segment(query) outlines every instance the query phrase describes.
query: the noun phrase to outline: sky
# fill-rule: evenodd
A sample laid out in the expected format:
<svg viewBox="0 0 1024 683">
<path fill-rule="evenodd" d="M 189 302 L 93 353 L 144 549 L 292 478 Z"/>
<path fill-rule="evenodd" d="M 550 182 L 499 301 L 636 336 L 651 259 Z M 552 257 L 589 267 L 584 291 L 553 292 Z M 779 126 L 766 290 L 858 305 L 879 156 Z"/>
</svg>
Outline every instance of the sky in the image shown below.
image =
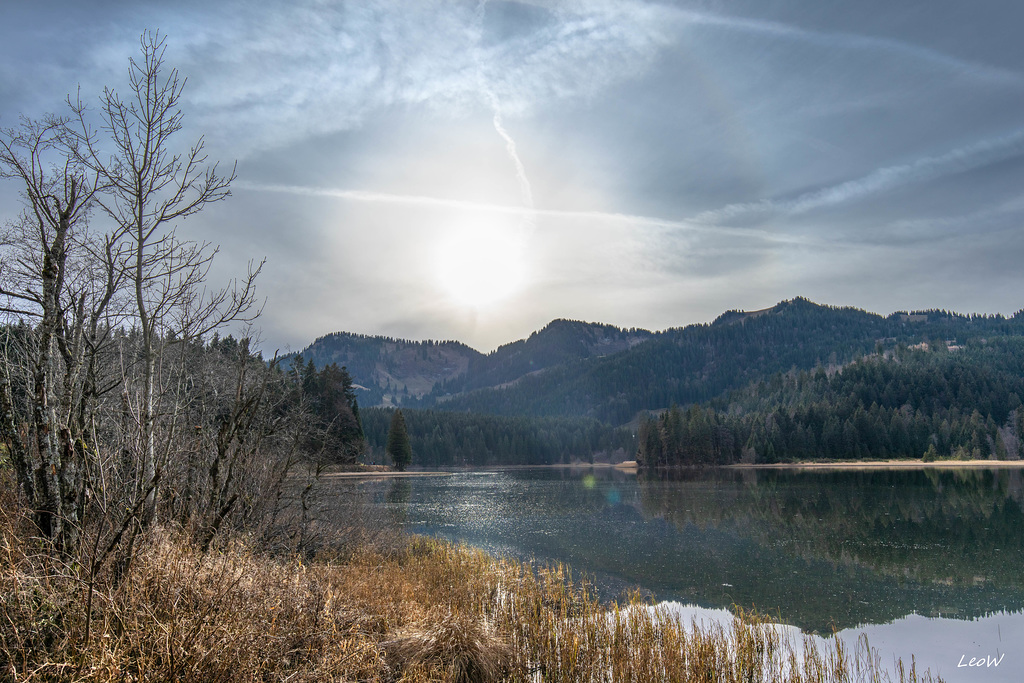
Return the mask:
<svg viewBox="0 0 1024 683">
<path fill-rule="evenodd" d="M 727 309 L 760 309 L 795 296 L 882 313 L 929 308 L 1009 315 L 1024 307 L 1024 137 L 1024 7 L 1014 0 L 878 1 L 765 0 L 528 2 L 270 0 L 157 2 L 144 0 L 5 0 L 0 28 L 0 127 L 62 109 L 68 92 L 95 101 L 104 88 L 126 90 L 128 59 L 138 54 L 140 33 L 156 29 L 167 38 L 167 64 L 185 75 L 183 149 L 203 135 L 210 159 L 238 166 L 231 197 L 178 224 L 179 234 L 221 247 L 209 277 L 213 285 L 244 273 L 247 261 L 267 259 L 257 287 L 266 304 L 259 323 L 263 349 L 299 350 L 324 333 L 343 331 L 416 339 L 457 339 L 483 351 L 528 335 L 558 317 L 657 330 L 712 320 Z M 12 220 L 20 210 L 16 184 L 0 182 L 0 220 Z"/>
</svg>

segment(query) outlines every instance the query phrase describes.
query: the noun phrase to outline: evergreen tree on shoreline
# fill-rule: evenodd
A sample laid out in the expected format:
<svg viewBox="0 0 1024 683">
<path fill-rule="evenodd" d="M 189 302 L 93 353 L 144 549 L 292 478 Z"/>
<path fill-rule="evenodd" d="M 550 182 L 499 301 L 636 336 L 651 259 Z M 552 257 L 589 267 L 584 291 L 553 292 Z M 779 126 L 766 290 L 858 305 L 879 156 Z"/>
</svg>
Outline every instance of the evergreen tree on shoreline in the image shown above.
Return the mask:
<svg viewBox="0 0 1024 683">
<path fill-rule="evenodd" d="M 392 459 L 397 470 L 403 472 L 412 460 L 412 450 L 403 415 L 401 410 L 396 410 L 392 416 L 385 450 Z"/>
</svg>

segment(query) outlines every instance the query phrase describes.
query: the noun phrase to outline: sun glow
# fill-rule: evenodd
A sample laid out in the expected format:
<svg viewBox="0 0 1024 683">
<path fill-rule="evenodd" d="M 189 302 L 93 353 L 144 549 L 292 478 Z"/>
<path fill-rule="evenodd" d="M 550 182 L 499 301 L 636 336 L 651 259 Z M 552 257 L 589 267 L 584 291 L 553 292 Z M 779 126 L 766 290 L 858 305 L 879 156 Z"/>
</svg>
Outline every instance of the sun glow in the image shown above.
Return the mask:
<svg viewBox="0 0 1024 683">
<path fill-rule="evenodd" d="M 517 293 L 524 284 L 527 271 L 523 253 L 522 239 L 516 235 L 488 228 L 481 228 L 458 230 L 440 245 L 436 261 L 438 279 L 442 288 L 455 303 L 477 309 L 492 305 Z"/>
</svg>

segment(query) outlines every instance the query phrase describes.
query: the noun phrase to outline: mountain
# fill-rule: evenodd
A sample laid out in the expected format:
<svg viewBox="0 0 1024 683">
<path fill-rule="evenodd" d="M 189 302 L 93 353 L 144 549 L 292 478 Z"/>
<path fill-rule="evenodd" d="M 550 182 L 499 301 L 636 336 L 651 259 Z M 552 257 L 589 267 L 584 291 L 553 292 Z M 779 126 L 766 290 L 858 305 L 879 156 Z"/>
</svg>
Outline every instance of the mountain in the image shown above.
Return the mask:
<svg viewBox="0 0 1024 683">
<path fill-rule="evenodd" d="M 365 406 L 390 405 L 428 394 L 437 383 L 465 375 L 471 363 L 483 357 L 481 353 L 457 341 L 412 341 L 379 336 L 369 336 L 344 332 L 336 332 L 319 338 L 298 354 L 305 362 L 312 361 L 317 368 L 333 363 L 346 368 L 354 381 L 360 403 Z"/>
<path fill-rule="evenodd" d="M 651 338 L 653 333 L 642 329 L 622 329 L 609 325 L 562 319 L 556 319 L 539 331 L 532 333 L 529 338 L 504 345 L 487 355 L 471 360 L 468 372 L 445 382 L 435 388 L 434 395 L 451 395 L 482 388 L 503 388 L 523 378 L 556 366 L 572 364 L 582 360 L 602 358 L 631 348 Z"/>
<path fill-rule="evenodd" d="M 825 306 L 798 297 L 758 311 L 728 311 L 713 322 L 670 329 L 658 333 L 569 320 L 556 320 L 526 339 L 507 344 L 485 355 L 456 342 L 414 342 L 339 333 L 321 338 L 301 354 L 318 365 L 333 362 L 347 366 L 356 384 L 367 388 L 359 401 L 365 406 L 398 403 L 410 407 L 512 416 L 589 417 L 614 425 L 629 423 L 640 412 L 705 401 L 783 372 L 821 367 L 830 372 L 874 351 L 880 345 L 956 345 L 978 338 L 1024 334 L 1024 316 L 966 316 L 944 311 L 898 312 L 885 317 L 856 308 Z"/>
<path fill-rule="evenodd" d="M 338 332 L 320 337 L 298 354 L 306 362 L 311 361 L 319 368 L 331 363 L 346 367 L 360 391 L 360 401 L 364 406 L 393 405 L 423 398 L 428 395 L 452 395 L 475 389 L 507 386 L 524 377 L 548 368 L 590 358 L 598 358 L 630 348 L 651 337 L 651 332 L 637 329 L 623 330 L 610 325 L 558 319 L 524 339 L 504 345 L 486 355 L 456 341 L 416 341 Z"/>
<path fill-rule="evenodd" d="M 712 323 L 665 330 L 620 353 L 562 364 L 539 374 L 524 377 L 510 387 L 477 390 L 448 398 L 434 396 L 443 409 L 511 415 L 561 416 L 590 416 L 613 425 L 631 421 L 639 411 L 663 409 L 671 405 L 706 401 L 725 392 L 791 369 L 838 368 L 874 350 L 879 343 L 963 342 L 970 338 L 1024 333 L 1024 316 L 964 316 L 944 311 L 929 311 L 912 314 L 900 312 L 884 317 L 858 309 L 824 306 L 798 298 L 759 312 L 728 312 Z"/>
<path fill-rule="evenodd" d="M 890 343 L 831 374 L 824 369 L 781 373 L 700 405 L 674 406 L 654 419 L 644 417 L 637 428 L 638 462 L 651 467 L 809 460 L 825 458 L 842 460 L 903 458 L 1020 460 L 1024 435 L 1024 336 L 1012 336 L 973 338 L 963 344 L 908 347 Z"/>
</svg>

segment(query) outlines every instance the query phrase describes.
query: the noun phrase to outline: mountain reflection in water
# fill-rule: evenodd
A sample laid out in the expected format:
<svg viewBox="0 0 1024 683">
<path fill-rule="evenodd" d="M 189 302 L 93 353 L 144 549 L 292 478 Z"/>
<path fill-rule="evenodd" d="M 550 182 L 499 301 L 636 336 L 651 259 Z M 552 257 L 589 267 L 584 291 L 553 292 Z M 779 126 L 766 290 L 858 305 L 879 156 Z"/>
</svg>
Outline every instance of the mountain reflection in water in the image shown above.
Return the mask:
<svg viewBox="0 0 1024 683">
<path fill-rule="evenodd" d="M 971 618 L 1024 608 L 1024 516 L 1022 512 L 1022 479 L 1020 470 L 831 471 L 817 472 L 708 470 L 637 477 L 608 469 L 534 469 L 460 474 L 443 478 L 404 479 L 377 483 L 381 503 L 396 508 L 410 531 L 453 539 L 520 557 L 562 561 L 594 577 L 608 598 L 624 588 L 640 587 L 660 599 L 685 601 L 709 607 L 753 606 L 807 630 L 824 632 L 864 623 L 884 623 L 909 614 Z"/>
<path fill-rule="evenodd" d="M 380 504 L 401 518 L 409 531 L 451 539 L 523 559 L 565 562 L 592 579 L 603 597 L 614 598 L 631 589 L 642 589 L 655 598 L 708 608 L 751 607 L 814 634 L 887 623 L 889 633 L 909 618 L 942 617 L 959 620 L 1011 618 L 1018 628 L 1024 604 L 1024 479 L 1019 469 L 812 471 L 701 470 L 636 476 L 609 469 L 550 468 L 457 473 L 450 477 L 426 477 L 362 483 Z"/>
</svg>

